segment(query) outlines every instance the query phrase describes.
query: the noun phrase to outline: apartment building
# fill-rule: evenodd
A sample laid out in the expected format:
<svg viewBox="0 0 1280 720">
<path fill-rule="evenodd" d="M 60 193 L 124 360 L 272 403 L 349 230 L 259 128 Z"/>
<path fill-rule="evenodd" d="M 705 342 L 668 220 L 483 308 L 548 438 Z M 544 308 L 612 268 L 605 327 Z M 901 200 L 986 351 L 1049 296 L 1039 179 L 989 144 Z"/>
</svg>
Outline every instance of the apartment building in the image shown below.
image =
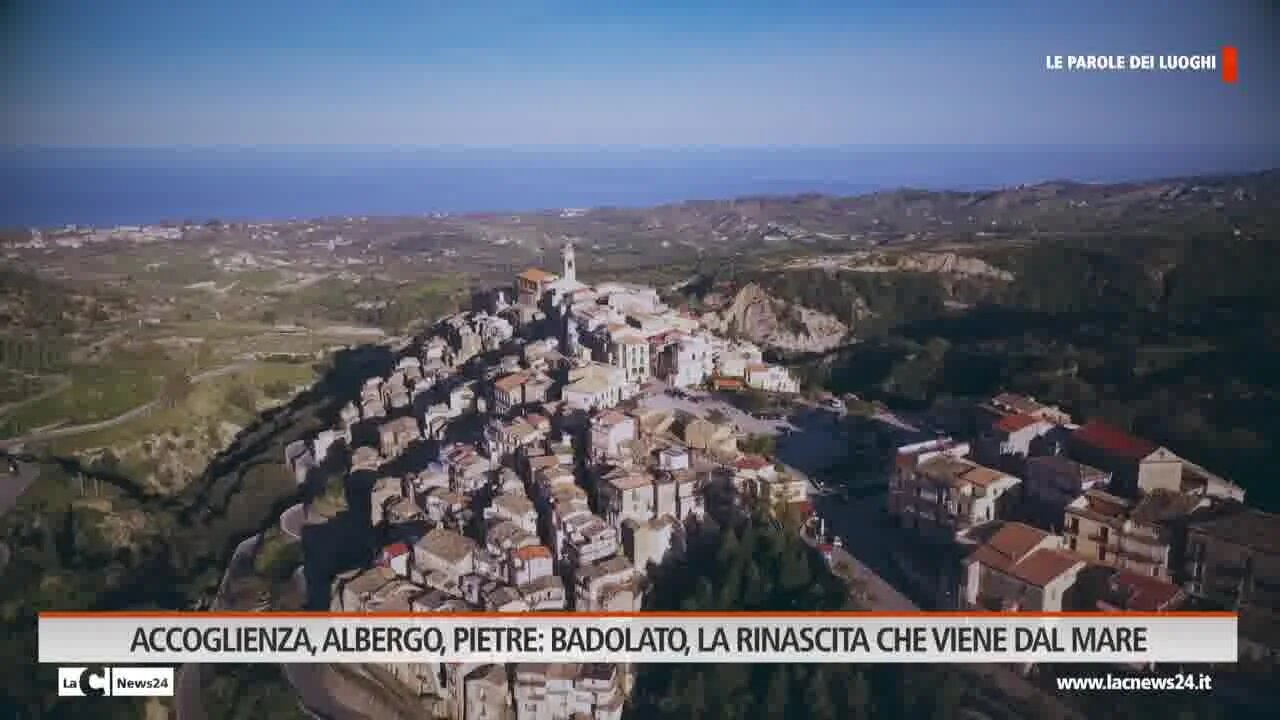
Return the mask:
<svg viewBox="0 0 1280 720">
<path fill-rule="evenodd" d="M 1180 539 L 1180 526 L 1203 500 L 1195 497 L 1166 491 L 1155 491 L 1136 502 L 1093 488 L 1067 505 L 1063 525 L 1063 535 L 1068 548 L 1089 560 L 1134 572 L 1144 576 L 1167 580 L 1173 577 L 1171 562 Z"/>
<path fill-rule="evenodd" d="M 474 572 L 477 547 L 474 541 L 456 532 L 443 528 L 435 528 L 425 535 L 414 546 L 414 567 L 417 575 L 425 576 L 436 571 L 456 582 L 463 576 Z"/>
<path fill-rule="evenodd" d="M 1020 479 L 1010 475 L 940 450 L 916 455 L 899 454 L 895 473 L 890 480 L 889 511 L 899 524 L 925 538 L 942 541 L 954 540 L 956 533 L 976 525 L 1007 517 L 1017 502 Z"/>
<path fill-rule="evenodd" d="M 627 332 L 616 337 L 611 348 L 611 364 L 623 371 L 626 382 L 639 385 L 647 381 L 651 376 L 650 345 L 644 338 L 633 333 Z"/>
<path fill-rule="evenodd" d="M 462 720 L 515 720 L 516 716 L 505 666 L 496 664 L 482 667 L 468 674 L 464 680 Z"/>
<path fill-rule="evenodd" d="M 533 501 L 522 494 L 498 494 L 492 500 L 489 507 L 484 510 L 484 518 L 491 523 L 505 520 L 513 523 L 528 533 L 534 534 L 538 533 L 538 515 Z"/>
<path fill-rule="evenodd" d="M 623 452 L 624 444 L 632 441 L 636 438 L 637 428 L 634 418 L 621 412 L 611 410 L 602 413 L 592 419 L 590 426 L 590 447 L 592 456 L 598 461 L 620 458 Z"/>
<path fill-rule="evenodd" d="M 1185 561 L 1186 588 L 1193 594 L 1222 607 L 1235 609 L 1256 608 L 1280 611 L 1280 515 L 1268 513 L 1233 502 L 1222 502 L 1204 507 L 1193 515 L 1188 522 Z"/>
<path fill-rule="evenodd" d="M 660 565 L 666 557 L 673 545 L 678 525 L 676 519 L 668 514 L 645 521 L 627 520 L 622 523 L 621 538 L 623 551 L 637 569 L 645 570 L 651 564 Z"/>
<path fill-rule="evenodd" d="M 631 612 L 639 610 L 642 603 L 641 576 L 629 560 L 622 556 L 614 556 L 596 563 L 579 567 L 575 574 L 575 597 L 577 610 L 588 612 Z"/>
</svg>

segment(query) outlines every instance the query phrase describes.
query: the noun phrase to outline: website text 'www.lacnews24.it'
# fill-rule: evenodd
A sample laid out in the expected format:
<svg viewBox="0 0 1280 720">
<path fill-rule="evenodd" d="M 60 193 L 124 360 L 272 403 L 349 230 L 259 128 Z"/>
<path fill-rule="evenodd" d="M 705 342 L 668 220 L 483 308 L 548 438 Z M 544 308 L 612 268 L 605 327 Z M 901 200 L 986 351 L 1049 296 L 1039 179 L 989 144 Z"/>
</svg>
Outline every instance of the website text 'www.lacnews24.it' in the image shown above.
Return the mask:
<svg viewBox="0 0 1280 720">
<path fill-rule="evenodd" d="M 1058 691 L 1162 691 L 1185 692 L 1207 692 L 1213 690 L 1213 677 L 1206 673 L 1177 673 L 1168 675 L 1152 676 L 1126 676 L 1109 674 L 1090 676 L 1057 677 L 1056 683 Z"/>
</svg>

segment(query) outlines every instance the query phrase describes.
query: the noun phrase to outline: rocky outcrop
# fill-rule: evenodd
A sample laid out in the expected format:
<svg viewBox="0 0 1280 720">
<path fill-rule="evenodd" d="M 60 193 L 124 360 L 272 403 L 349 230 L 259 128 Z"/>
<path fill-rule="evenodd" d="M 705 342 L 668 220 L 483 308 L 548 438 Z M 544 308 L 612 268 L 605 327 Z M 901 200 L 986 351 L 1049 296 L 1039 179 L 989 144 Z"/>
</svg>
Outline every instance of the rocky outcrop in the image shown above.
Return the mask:
<svg viewBox="0 0 1280 720">
<path fill-rule="evenodd" d="M 921 272 L 997 280 L 1007 282 L 1014 280 L 1013 274 L 990 264 L 980 259 L 951 252 L 921 252 L 899 253 L 859 252 L 841 255 L 831 255 L 799 259 L 787 264 L 787 269 L 806 269 L 817 268 L 858 272 Z"/>
<path fill-rule="evenodd" d="M 850 330 L 845 324 L 831 315 L 775 298 L 755 283 L 749 283 L 740 289 L 729 306 L 720 312 L 708 314 L 703 320 L 712 330 L 726 334 L 740 336 L 765 347 L 791 352 L 824 352 L 843 344 Z"/>
</svg>

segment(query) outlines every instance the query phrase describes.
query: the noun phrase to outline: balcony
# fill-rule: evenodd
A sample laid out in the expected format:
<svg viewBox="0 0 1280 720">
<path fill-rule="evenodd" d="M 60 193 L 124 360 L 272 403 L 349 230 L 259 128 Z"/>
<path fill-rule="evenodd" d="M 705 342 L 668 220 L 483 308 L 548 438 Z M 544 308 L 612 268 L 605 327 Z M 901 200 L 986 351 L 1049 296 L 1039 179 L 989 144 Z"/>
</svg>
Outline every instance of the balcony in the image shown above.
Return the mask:
<svg viewBox="0 0 1280 720">
<path fill-rule="evenodd" d="M 1136 550 L 1131 548 L 1122 548 L 1116 551 L 1117 556 L 1124 559 L 1128 562 L 1159 566 L 1164 564 L 1165 560 L 1163 556 L 1158 555 L 1140 550 Z"/>
</svg>

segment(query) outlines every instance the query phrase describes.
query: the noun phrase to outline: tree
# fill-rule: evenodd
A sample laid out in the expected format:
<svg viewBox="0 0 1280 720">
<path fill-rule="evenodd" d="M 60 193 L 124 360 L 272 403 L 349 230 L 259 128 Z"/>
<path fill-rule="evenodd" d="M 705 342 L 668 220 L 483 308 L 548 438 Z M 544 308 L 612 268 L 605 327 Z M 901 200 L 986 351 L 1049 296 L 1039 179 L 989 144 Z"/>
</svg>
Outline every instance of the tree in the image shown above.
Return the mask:
<svg viewBox="0 0 1280 720">
<path fill-rule="evenodd" d="M 774 668 L 769 677 L 768 686 L 764 703 L 765 717 L 781 718 L 786 717 L 789 704 L 789 695 L 790 685 L 788 677 L 788 666 L 784 665 L 773 666 Z"/>
<path fill-rule="evenodd" d="M 832 697 L 831 689 L 828 683 L 825 669 L 821 666 L 812 666 L 805 686 L 804 697 L 808 703 L 807 716 L 812 720 L 836 720 L 838 712 Z"/>
<path fill-rule="evenodd" d="M 757 454 L 771 457 L 776 454 L 777 442 L 775 437 L 767 435 L 752 435 L 741 441 L 740 447 L 743 452 Z"/>
<path fill-rule="evenodd" d="M 845 685 L 846 693 L 844 700 L 844 708 L 850 720 L 869 720 L 873 715 L 873 709 L 871 705 L 871 694 L 865 673 L 859 670 L 854 672 L 852 680 Z"/>
<path fill-rule="evenodd" d="M 961 702 L 964 696 L 964 690 L 959 677 L 953 672 L 945 670 L 941 685 L 938 689 L 934 701 L 934 710 L 932 716 L 933 720 L 953 720 L 959 716 Z"/>
</svg>

